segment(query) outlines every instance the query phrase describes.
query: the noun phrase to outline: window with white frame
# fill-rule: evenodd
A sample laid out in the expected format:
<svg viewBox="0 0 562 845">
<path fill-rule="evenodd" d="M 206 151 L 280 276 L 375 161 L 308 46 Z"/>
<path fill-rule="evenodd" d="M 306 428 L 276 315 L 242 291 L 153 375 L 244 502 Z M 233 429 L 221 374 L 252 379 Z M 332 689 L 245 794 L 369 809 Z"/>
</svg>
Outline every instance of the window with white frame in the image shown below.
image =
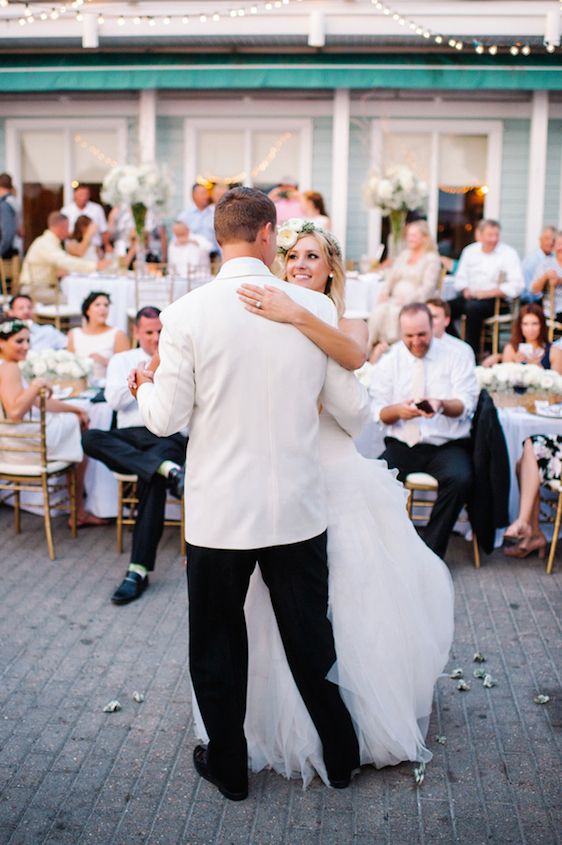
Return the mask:
<svg viewBox="0 0 562 845">
<path fill-rule="evenodd" d="M 232 119 L 202 119 L 186 119 L 184 127 L 186 158 L 185 191 L 187 199 L 190 195 L 191 185 L 198 181 L 226 184 L 238 183 L 268 191 L 289 175 L 298 181 L 302 190 L 310 186 L 312 125 L 310 120 L 277 120 L 266 118 Z"/>
<path fill-rule="evenodd" d="M 78 183 L 88 185 L 93 199 L 99 202 L 99 192 L 106 173 L 117 164 L 125 160 L 126 140 L 126 125 L 124 120 L 58 119 L 8 120 L 6 124 L 7 150 L 7 169 L 13 176 L 22 204 L 26 248 L 44 229 L 49 211 L 59 209 L 72 200 L 72 188 Z"/>
<path fill-rule="evenodd" d="M 373 165 L 384 171 L 392 165 L 405 164 L 413 170 L 417 176 L 428 184 L 429 191 L 425 209 L 417 210 L 425 213 L 441 253 L 456 258 L 467 244 L 473 242 L 476 225 L 482 217 L 497 217 L 499 208 L 501 160 L 501 123 L 494 121 L 420 121 L 373 121 Z M 376 214 L 372 246 L 378 238 L 384 240 L 386 235 L 386 224 Z"/>
</svg>

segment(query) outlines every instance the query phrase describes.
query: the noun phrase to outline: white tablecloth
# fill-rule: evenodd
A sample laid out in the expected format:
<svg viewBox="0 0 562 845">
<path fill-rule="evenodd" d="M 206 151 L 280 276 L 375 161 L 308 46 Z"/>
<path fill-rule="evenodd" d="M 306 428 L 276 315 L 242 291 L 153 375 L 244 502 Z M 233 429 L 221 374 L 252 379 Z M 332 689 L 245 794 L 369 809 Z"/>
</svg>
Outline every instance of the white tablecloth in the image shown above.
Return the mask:
<svg viewBox="0 0 562 845">
<path fill-rule="evenodd" d="M 375 273 L 359 274 L 355 272 L 351 272 L 346 275 L 346 282 L 345 301 L 346 309 L 345 316 L 351 318 L 366 319 L 369 315 L 377 303 L 384 277 L 382 273 Z"/>
<path fill-rule="evenodd" d="M 523 443 L 529 436 L 537 434 L 562 434 L 562 421 L 539 416 L 527 412 L 523 407 L 497 409 L 499 417 L 505 435 L 509 456 L 511 475 L 511 479 L 509 506 L 509 514 L 512 521 L 517 517 L 519 508 L 519 491 L 516 473 L 516 464 L 522 453 Z"/>
<path fill-rule="evenodd" d="M 135 279 L 131 276 L 110 276 L 102 274 L 81 275 L 77 274 L 69 274 L 61 280 L 61 288 L 67 303 L 76 309 L 80 309 L 82 302 L 91 292 L 96 291 L 104 292 L 110 294 L 111 302 L 108 320 L 109 325 L 116 327 L 127 333 L 128 328 L 127 311 L 135 307 Z M 173 298 L 177 299 L 187 293 L 188 288 L 187 279 L 175 278 L 173 288 Z"/>
</svg>

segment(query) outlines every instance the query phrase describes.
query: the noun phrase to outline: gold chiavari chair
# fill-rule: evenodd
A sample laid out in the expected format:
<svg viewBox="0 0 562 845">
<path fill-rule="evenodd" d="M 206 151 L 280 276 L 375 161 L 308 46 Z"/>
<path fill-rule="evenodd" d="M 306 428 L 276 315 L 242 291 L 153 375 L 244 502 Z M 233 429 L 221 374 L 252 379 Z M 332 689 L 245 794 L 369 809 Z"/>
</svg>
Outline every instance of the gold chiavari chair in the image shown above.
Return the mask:
<svg viewBox="0 0 562 845">
<path fill-rule="evenodd" d="M 11 258 L 0 260 L 0 277 L 1 293 L 0 304 L 7 304 L 12 296 L 18 293 L 19 289 L 20 257 L 17 255 Z"/>
<path fill-rule="evenodd" d="M 54 325 L 58 330 L 68 329 L 73 321 L 80 322 L 82 315 L 80 310 L 65 303 L 60 288 L 60 281 L 54 267 L 49 265 L 25 262 L 26 278 L 22 288 L 31 296 L 34 306 L 35 318 L 37 322 L 42 324 L 47 323 Z"/>
<path fill-rule="evenodd" d="M 481 352 L 484 352 L 489 333 L 491 330 L 492 348 L 492 354 L 498 354 L 499 348 L 500 332 L 501 328 L 511 328 L 511 325 L 518 311 L 519 300 L 517 299 L 512 302 L 509 312 L 501 313 L 501 307 L 504 300 L 500 297 L 496 297 L 494 304 L 494 314 L 483 321 L 480 343 Z"/>
<path fill-rule="evenodd" d="M 138 480 L 138 475 L 114 472 L 112 473 L 118 484 L 118 500 L 116 525 L 117 533 L 117 549 L 120 555 L 123 551 L 123 526 L 134 526 L 136 522 L 136 509 L 138 502 L 136 487 Z M 180 527 L 180 548 L 182 556 L 185 556 L 186 547 L 185 542 L 185 530 L 184 497 L 180 501 L 176 499 L 171 500 L 181 508 L 180 519 L 164 519 L 164 527 Z"/>
<path fill-rule="evenodd" d="M 135 278 L 134 282 L 135 286 L 135 303 L 134 308 L 127 309 L 128 327 L 128 333 L 132 342 L 132 329 L 137 312 L 142 308 L 148 306 L 153 306 L 161 310 L 168 306 L 173 300 L 174 296 L 174 279 L 170 276 L 147 275 L 141 278 Z"/>
<path fill-rule="evenodd" d="M 555 297 L 556 289 L 556 285 L 550 282 L 548 288 L 549 301 L 550 317 L 547 318 L 548 336 L 548 340 L 552 343 L 555 338 L 555 334 L 562 334 L 562 324 L 556 320 Z"/>
<path fill-rule="evenodd" d="M 541 497 L 540 501 L 541 509 L 541 520 L 553 524 L 553 534 L 546 565 L 546 574 L 552 575 L 559 536 L 562 525 L 562 481 L 553 480 L 545 483 L 541 490 Z M 542 495 L 542 491 L 547 491 L 551 495 L 546 496 Z"/>
<path fill-rule="evenodd" d="M 22 421 L 12 421 L 4 419 L 0 420 L 0 491 L 7 493 L 6 499 L 14 498 L 14 520 L 16 533 L 21 533 L 21 506 L 20 493 L 25 492 L 42 493 L 42 501 L 45 532 L 50 560 L 55 560 L 55 555 L 51 519 L 51 508 L 66 510 L 66 502 L 51 501 L 51 494 L 66 490 L 69 498 L 71 535 L 76 538 L 77 499 L 76 494 L 76 464 L 62 461 L 50 461 L 47 453 L 46 420 L 46 391 L 42 390 L 39 396 L 39 415 L 37 419 L 30 414 Z M 37 455 L 33 463 L 17 462 L 17 456 Z M 9 462 L 4 459 L 9 455 L 13 459 Z"/>
</svg>

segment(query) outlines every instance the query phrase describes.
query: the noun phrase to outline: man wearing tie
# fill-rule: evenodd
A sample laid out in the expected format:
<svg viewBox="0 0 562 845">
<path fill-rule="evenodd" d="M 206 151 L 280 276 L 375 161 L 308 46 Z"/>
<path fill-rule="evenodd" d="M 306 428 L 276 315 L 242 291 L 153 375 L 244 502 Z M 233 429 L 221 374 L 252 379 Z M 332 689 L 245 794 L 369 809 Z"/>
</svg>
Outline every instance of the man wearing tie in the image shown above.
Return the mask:
<svg viewBox="0 0 562 845">
<path fill-rule="evenodd" d="M 371 389 L 375 421 L 386 427 L 385 450 L 380 457 L 392 468 L 397 468 L 402 482 L 410 472 L 427 472 L 438 480 L 438 493 L 428 524 L 422 532 L 426 544 L 444 558 L 449 536 L 462 507 L 466 502 L 472 481 L 472 467 L 469 442 L 471 419 L 477 401 L 479 390 L 473 364 L 468 357 L 457 352 L 432 335 L 432 315 L 425 304 L 415 303 L 403 307 L 400 316 L 401 339 L 377 365 L 375 378 Z"/>
</svg>

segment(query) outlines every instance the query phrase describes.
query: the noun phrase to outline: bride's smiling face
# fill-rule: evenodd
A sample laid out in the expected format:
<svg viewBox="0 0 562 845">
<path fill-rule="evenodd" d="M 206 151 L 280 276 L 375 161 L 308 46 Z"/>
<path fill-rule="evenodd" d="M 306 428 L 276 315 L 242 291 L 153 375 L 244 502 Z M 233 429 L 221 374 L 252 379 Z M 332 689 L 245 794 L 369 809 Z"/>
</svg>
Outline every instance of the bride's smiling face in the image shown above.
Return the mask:
<svg viewBox="0 0 562 845">
<path fill-rule="evenodd" d="M 296 244 L 287 252 L 285 267 L 285 274 L 287 281 L 319 292 L 324 293 L 328 280 L 330 269 L 317 240 L 313 235 L 308 235 L 298 240 Z"/>
</svg>

